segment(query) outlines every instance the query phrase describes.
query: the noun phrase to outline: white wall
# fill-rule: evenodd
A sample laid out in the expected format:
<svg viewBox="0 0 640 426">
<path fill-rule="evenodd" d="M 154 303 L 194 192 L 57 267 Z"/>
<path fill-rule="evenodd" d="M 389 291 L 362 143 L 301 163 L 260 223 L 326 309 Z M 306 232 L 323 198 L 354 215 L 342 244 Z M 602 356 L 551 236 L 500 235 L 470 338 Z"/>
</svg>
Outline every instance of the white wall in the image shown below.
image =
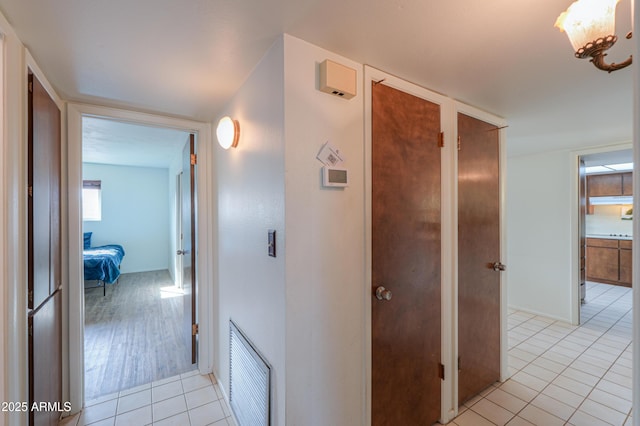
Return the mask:
<svg viewBox="0 0 640 426">
<path fill-rule="evenodd" d="M 317 90 L 318 64 L 328 58 L 358 71 L 358 91 L 362 88 L 363 69 L 362 65 L 285 34 L 285 72 L 286 260 L 286 283 L 287 330 L 286 345 L 287 373 L 287 425 L 355 425 L 363 423 L 364 369 L 364 304 L 363 291 L 365 266 L 364 227 L 364 124 L 363 93 L 349 101 Z M 321 165 L 315 157 L 326 140 L 339 148 L 346 160 L 344 164 L 349 170 L 349 187 L 342 189 L 321 188 Z"/>
<path fill-rule="evenodd" d="M 362 424 L 364 420 L 364 302 L 363 298 L 364 264 L 363 95 L 349 101 L 317 91 L 317 64 L 328 58 L 357 69 L 361 88 L 363 66 L 285 34 L 269 51 L 221 115 L 227 114 L 241 122 L 239 148 L 217 152 L 217 175 L 219 190 L 219 344 L 217 372 L 222 387 L 228 391 L 228 318 L 233 319 L 271 363 L 273 376 L 273 424 L 336 425 Z M 325 189 L 321 187 L 321 165 L 315 158 L 321 146 L 329 140 L 343 152 L 350 175 L 350 186 L 345 189 Z M 278 258 L 267 257 L 267 229 L 277 230 Z"/>
<path fill-rule="evenodd" d="M 570 198 L 570 187 L 572 180 L 570 169 L 570 151 L 555 151 L 517 157 L 509 157 L 507 163 L 507 243 L 509 258 L 507 269 L 509 287 L 508 292 L 509 306 L 571 322 L 571 283 L 572 249 L 570 234 L 570 226 L 578 226 L 571 219 L 572 203 L 577 205 L 577 201 Z"/>
<path fill-rule="evenodd" d="M 0 300 L 1 307 L 0 322 L 0 359 L 2 363 L 0 395 L 0 401 L 27 401 L 27 359 L 26 324 L 26 205 L 23 188 L 26 184 L 26 114 L 26 90 L 25 49 L 6 19 L 0 13 L 0 34 L 3 39 L 3 61 L 2 138 L 0 159 L 3 172 L 0 178 L 3 208 L 0 217 Z M 18 412 L 1 412 L 0 417 L 0 425 L 9 424 L 26 424 L 26 415 Z"/>
<path fill-rule="evenodd" d="M 284 110 L 284 78 L 283 43 L 281 39 L 274 44 L 230 102 L 221 115 L 227 114 L 240 122 L 240 138 L 238 147 L 225 151 L 217 145 L 215 172 L 218 186 L 218 221 L 219 285 L 217 301 L 219 311 L 216 374 L 228 395 L 229 387 L 229 318 L 233 320 L 272 365 L 272 425 L 285 425 L 285 323 L 286 315 L 285 272 L 285 217 Z M 278 258 L 269 257 L 267 250 L 267 233 L 270 228 L 277 231 Z"/>
<path fill-rule="evenodd" d="M 594 213 L 586 215 L 586 234 L 612 234 L 610 233 L 632 235 L 633 231 L 633 220 L 622 220 L 621 217 L 633 206 L 629 205 L 622 206 L 618 205 L 598 205 L 593 207 Z"/>
<path fill-rule="evenodd" d="M 169 199 L 168 170 L 161 168 L 135 167 L 83 163 L 83 179 L 102 180 L 102 221 L 83 221 L 83 232 L 93 232 L 91 246 L 98 246 L 108 244 L 121 244 L 126 252 L 120 270 L 125 273 L 168 269 L 169 244 Z"/>
</svg>

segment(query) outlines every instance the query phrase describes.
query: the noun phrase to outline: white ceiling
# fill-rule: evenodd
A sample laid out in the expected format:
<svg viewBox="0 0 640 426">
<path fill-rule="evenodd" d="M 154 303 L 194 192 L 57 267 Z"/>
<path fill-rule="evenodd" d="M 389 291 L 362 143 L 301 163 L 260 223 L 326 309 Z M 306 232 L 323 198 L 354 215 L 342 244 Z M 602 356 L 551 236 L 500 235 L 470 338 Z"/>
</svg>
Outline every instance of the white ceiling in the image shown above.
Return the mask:
<svg viewBox="0 0 640 426">
<path fill-rule="evenodd" d="M 633 153 L 631 149 L 626 149 L 624 150 L 612 151 L 592 154 L 581 156 L 587 167 L 593 166 L 612 165 L 629 163 L 633 163 Z"/>
<path fill-rule="evenodd" d="M 90 117 L 84 117 L 82 129 L 83 141 L 83 162 L 92 163 L 147 167 L 167 168 L 178 159 L 182 158 L 182 150 L 189 137 L 189 133 L 181 131 Z"/>
<path fill-rule="evenodd" d="M 280 33 L 285 32 L 355 60 L 370 65 L 506 118 L 510 124 L 507 131 L 509 155 L 552 149 L 623 142 L 631 140 L 632 94 L 631 68 L 609 74 L 596 69 L 586 60 L 576 60 L 566 36 L 553 27 L 557 15 L 568 7 L 572 0 L 449 0 L 121 0 L 99 1 L 75 0 L 0 0 L 0 8 L 57 90 L 65 99 L 142 109 L 211 122 Z M 632 42 L 623 37 L 631 28 L 631 0 L 622 0 L 618 6 L 617 44 L 610 52 L 608 60 L 621 63 L 632 50 Z"/>
</svg>

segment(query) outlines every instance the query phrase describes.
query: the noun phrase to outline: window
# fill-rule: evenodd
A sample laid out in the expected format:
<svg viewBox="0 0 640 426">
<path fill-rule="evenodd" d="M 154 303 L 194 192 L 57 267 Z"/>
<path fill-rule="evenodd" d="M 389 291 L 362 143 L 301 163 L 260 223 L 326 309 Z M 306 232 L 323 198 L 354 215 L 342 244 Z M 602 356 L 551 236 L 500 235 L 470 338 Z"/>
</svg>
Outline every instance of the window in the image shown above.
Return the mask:
<svg viewBox="0 0 640 426">
<path fill-rule="evenodd" d="M 101 180 L 83 180 L 82 200 L 83 218 L 84 221 L 101 221 Z"/>
</svg>

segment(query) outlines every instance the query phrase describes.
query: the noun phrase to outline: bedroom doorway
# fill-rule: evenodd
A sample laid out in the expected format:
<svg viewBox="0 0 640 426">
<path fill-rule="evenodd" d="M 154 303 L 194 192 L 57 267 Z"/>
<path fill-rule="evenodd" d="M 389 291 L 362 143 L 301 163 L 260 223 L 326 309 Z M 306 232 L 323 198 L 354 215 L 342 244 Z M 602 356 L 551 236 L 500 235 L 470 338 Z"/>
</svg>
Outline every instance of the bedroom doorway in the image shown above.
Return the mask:
<svg viewBox="0 0 640 426">
<path fill-rule="evenodd" d="M 84 271 L 84 400 L 88 401 L 196 369 L 196 335 L 192 333 L 195 322 L 196 271 L 195 267 L 196 229 L 195 204 L 197 198 L 195 164 L 195 135 L 187 131 L 139 124 L 100 117 L 82 117 L 82 179 L 83 183 L 82 220 Z M 120 247 L 122 256 L 111 258 L 104 254 L 110 247 Z"/>
</svg>

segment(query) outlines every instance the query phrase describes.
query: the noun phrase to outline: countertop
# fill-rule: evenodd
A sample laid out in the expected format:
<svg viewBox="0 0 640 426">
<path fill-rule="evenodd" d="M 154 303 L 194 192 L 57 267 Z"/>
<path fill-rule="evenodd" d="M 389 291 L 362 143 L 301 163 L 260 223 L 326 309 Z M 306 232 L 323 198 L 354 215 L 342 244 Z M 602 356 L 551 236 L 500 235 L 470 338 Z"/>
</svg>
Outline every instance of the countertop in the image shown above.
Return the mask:
<svg viewBox="0 0 640 426">
<path fill-rule="evenodd" d="M 626 240 L 632 240 L 633 238 L 632 236 L 628 235 L 614 234 L 616 235 L 606 234 L 586 234 L 586 238 L 598 238 L 605 239 Z"/>
</svg>

